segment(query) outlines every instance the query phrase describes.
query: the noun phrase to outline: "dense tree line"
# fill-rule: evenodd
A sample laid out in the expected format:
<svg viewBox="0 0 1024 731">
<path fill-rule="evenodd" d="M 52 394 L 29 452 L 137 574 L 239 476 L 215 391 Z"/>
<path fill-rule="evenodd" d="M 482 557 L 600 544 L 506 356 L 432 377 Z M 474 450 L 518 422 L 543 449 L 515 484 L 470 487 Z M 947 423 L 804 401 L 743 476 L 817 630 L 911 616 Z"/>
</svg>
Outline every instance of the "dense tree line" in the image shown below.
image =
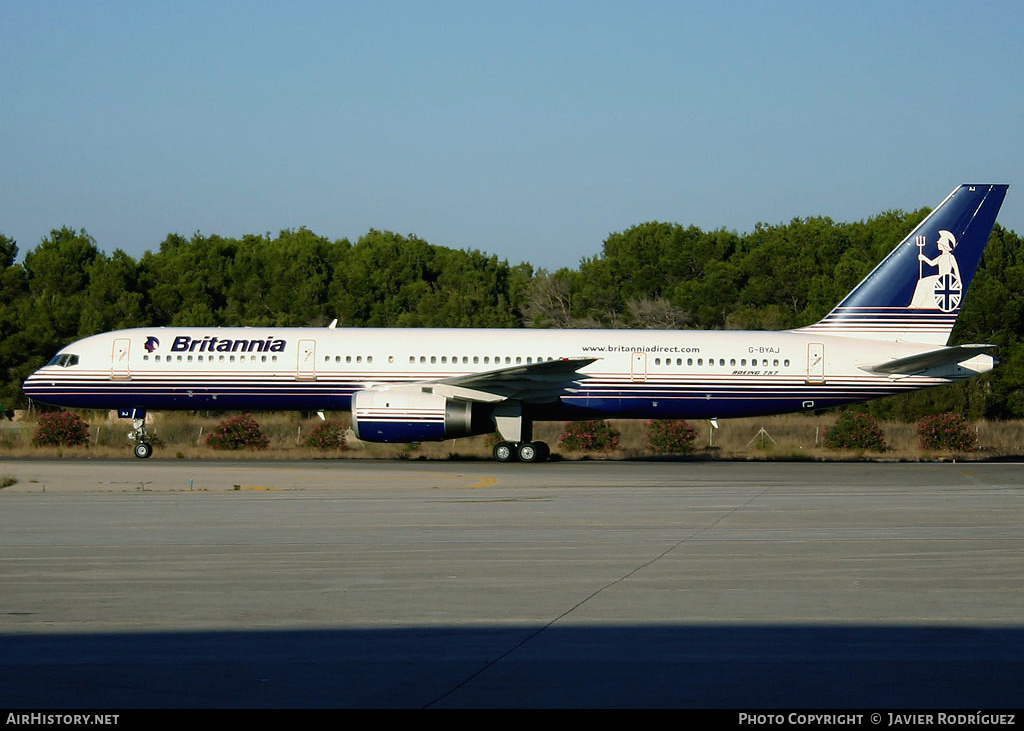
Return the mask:
<svg viewBox="0 0 1024 731">
<path fill-rule="evenodd" d="M 322 326 L 337 318 L 340 326 L 419 327 L 637 327 L 717 329 L 784 329 L 811 324 L 826 314 L 928 211 L 889 211 L 862 222 L 836 223 L 827 218 L 807 218 L 776 225 L 760 224 L 747 235 L 651 221 L 608 236 L 599 255 L 583 260 L 577 268 L 550 272 L 508 263 L 475 250 L 460 251 L 430 244 L 416 237 L 372 230 L 353 244 L 346 239 L 331 241 L 304 228 L 236 239 L 196 234 L 189 238 L 174 234 L 136 260 L 119 250 L 107 255 L 85 231 L 57 228 L 19 261 L 16 242 L 0 234 L 0 374 L 0 403 L 22 406 L 21 381 L 60 348 L 79 337 L 125 327 L 179 325 Z M 878 417 L 910 419 L 952 409 L 971 417 L 1024 417 L 1024 345 L 1021 340 L 1024 299 L 1024 266 L 1020 236 L 996 225 L 952 341 L 998 343 L 1001 365 L 995 372 L 969 382 L 872 403 L 871 409 Z"/>
</svg>

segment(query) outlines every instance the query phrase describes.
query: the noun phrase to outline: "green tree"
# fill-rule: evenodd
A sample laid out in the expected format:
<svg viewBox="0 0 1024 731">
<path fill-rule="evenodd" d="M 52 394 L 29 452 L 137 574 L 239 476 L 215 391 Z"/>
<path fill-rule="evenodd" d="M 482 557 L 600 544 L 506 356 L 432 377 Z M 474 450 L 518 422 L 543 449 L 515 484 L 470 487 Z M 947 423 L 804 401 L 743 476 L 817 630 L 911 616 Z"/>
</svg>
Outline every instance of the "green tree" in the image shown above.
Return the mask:
<svg viewBox="0 0 1024 731">
<path fill-rule="evenodd" d="M 460 251 L 432 245 L 418 238 L 402 236 L 391 232 L 371 231 L 351 247 L 335 255 L 329 289 L 329 307 L 344 325 L 386 327 L 515 327 L 521 319 L 520 308 L 525 289 L 522 272 L 513 270 L 507 263 L 475 251 Z"/>
<path fill-rule="evenodd" d="M 139 264 L 139 281 L 146 300 L 147 319 L 151 325 L 205 325 L 212 326 L 225 324 L 223 317 L 231 276 L 231 269 L 239 242 L 217 236 L 206 237 L 196 233 L 189 241 L 176 234 L 169 235 L 162 243 L 157 253 L 146 252 Z M 204 320 L 196 322 L 196 314 Z"/>
<path fill-rule="evenodd" d="M 22 266 L 16 263 L 18 248 L 14 239 L 0 235 L 0 400 L 6 408 L 20 403 L 20 385 L 24 377 L 28 375 L 23 366 L 26 352 L 34 348 L 34 343 L 25 336 L 21 313 L 27 305 L 21 304 L 28 292 L 26 272 Z"/>
<path fill-rule="evenodd" d="M 42 365 L 61 347 L 84 334 L 82 317 L 88 299 L 89 275 L 95 262 L 102 256 L 93 239 L 85 232 L 66 228 L 56 229 L 35 248 L 25 254 L 23 278 L 16 272 L 7 271 L 24 289 L 10 306 L 8 316 L 13 312 L 18 327 L 7 342 L 7 347 L 17 351 L 18 364 L 8 368 L 8 376 L 18 382 Z"/>
<path fill-rule="evenodd" d="M 24 267 L 27 275 L 28 295 L 27 306 L 22 313 L 28 329 L 48 353 L 81 333 L 81 316 L 85 306 L 89 284 L 89 274 L 97 260 L 102 257 L 94 239 L 83 230 L 78 232 L 65 227 L 55 230 L 34 249 L 25 255 Z"/>
<path fill-rule="evenodd" d="M 146 319 L 142 293 L 138 291 L 138 264 L 122 250 L 116 250 L 110 257 L 100 255 L 93 260 L 87 271 L 88 283 L 80 315 L 79 334 L 84 335 L 145 325 Z"/>
</svg>

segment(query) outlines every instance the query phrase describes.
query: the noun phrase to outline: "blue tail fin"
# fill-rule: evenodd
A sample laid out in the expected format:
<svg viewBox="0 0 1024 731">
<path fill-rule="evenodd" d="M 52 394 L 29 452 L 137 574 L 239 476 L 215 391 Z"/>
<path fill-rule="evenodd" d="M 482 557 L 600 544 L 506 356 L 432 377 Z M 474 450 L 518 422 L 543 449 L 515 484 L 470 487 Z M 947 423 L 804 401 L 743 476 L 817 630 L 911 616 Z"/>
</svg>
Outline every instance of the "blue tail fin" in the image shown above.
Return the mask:
<svg viewBox="0 0 1024 731">
<path fill-rule="evenodd" d="M 831 334 L 882 340 L 901 340 L 941 345 L 947 343 L 969 285 L 976 271 L 1007 189 L 1007 185 L 965 185 L 958 187 L 936 208 L 830 313 L 820 322 L 805 329 Z"/>
</svg>

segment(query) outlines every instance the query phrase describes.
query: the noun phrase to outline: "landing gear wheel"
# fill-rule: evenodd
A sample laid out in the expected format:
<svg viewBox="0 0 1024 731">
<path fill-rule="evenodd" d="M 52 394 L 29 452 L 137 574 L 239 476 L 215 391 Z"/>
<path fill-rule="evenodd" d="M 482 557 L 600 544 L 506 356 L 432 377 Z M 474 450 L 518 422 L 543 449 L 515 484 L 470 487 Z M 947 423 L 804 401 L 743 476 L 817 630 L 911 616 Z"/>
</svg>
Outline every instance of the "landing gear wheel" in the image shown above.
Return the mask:
<svg viewBox="0 0 1024 731">
<path fill-rule="evenodd" d="M 493 448 L 493 456 L 496 461 L 501 462 L 508 462 L 513 460 L 516 455 L 514 445 L 508 442 L 500 442 Z"/>
<path fill-rule="evenodd" d="M 493 456 L 496 461 L 503 462 L 519 461 L 524 463 L 541 462 L 547 460 L 550 456 L 550 448 L 545 442 L 501 442 L 493 448 Z"/>
<path fill-rule="evenodd" d="M 137 458 L 144 459 L 149 458 L 153 452 L 153 448 L 151 444 L 147 442 L 138 442 L 134 447 L 134 453 Z"/>
<path fill-rule="evenodd" d="M 526 463 L 534 462 L 539 460 L 539 451 L 534 443 L 529 442 L 525 442 L 518 445 L 517 452 L 519 461 Z"/>
</svg>

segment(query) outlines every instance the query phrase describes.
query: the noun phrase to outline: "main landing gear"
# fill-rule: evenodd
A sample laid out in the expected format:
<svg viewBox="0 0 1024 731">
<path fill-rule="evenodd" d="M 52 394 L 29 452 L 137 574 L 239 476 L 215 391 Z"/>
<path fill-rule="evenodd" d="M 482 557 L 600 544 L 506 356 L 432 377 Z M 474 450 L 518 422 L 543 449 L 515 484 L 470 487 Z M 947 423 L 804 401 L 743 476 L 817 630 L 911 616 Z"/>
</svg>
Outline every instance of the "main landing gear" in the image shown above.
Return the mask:
<svg viewBox="0 0 1024 731">
<path fill-rule="evenodd" d="M 511 401 L 499 405 L 495 410 L 493 416 L 496 428 L 503 440 L 494 447 L 493 455 L 496 461 L 501 462 L 518 461 L 528 463 L 546 461 L 550 455 L 550 448 L 546 443 L 532 440 L 532 419 L 524 417 L 522 403 L 517 401 Z"/>
<path fill-rule="evenodd" d="M 550 455 L 550 447 L 544 442 L 508 442 L 502 441 L 494 447 L 493 454 L 496 461 L 503 462 L 517 461 L 524 462 L 539 462 L 547 460 Z"/>
</svg>

